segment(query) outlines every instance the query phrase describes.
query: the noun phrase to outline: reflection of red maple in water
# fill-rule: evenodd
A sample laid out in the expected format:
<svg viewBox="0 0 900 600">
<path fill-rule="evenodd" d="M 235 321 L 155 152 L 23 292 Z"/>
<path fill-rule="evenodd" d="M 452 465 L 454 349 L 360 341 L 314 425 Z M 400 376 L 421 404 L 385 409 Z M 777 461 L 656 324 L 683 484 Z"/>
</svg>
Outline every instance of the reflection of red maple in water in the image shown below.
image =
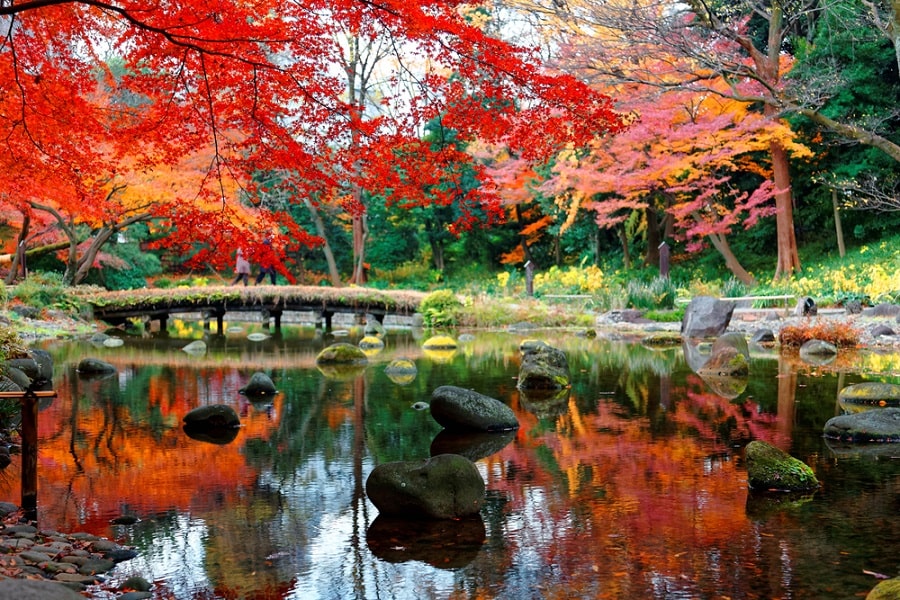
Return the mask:
<svg viewBox="0 0 900 600">
<path fill-rule="evenodd" d="M 579 589 L 596 598 L 642 597 L 648 579 L 670 580 L 673 588 L 729 575 L 711 573 L 709 566 L 712 554 L 724 562 L 740 564 L 746 576 L 756 577 L 753 557 L 730 556 L 731 549 L 750 548 L 755 543 L 739 538 L 757 538 L 756 526 L 746 517 L 747 488 L 745 472 L 737 464 L 737 451 L 716 439 L 715 426 L 734 418 L 737 430 L 774 444 L 780 440 L 772 418 L 708 393 L 690 390 L 666 417 L 677 426 L 665 435 L 653 434 L 646 418 L 622 417 L 618 406 L 600 400 L 596 413 L 582 414 L 573 400 L 550 432 L 519 412 L 522 426 L 515 442 L 482 462 L 489 490 L 503 493 L 511 503 L 509 511 L 536 522 L 522 527 L 546 532 L 532 544 L 546 547 L 546 560 L 571 578 L 567 594 Z M 565 495 L 555 495 L 547 490 L 561 490 Z"/>
<path fill-rule="evenodd" d="M 247 462 L 242 450 L 248 439 L 268 437 L 281 410 L 281 397 L 276 395 L 272 409 L 254 408 L 241 395 L 227 393 L 228 382 L 212 370 L 192 379 L 198 385 L 191 385 L 187 377 L 174 377 L 179 386 L 169 386 L 163 378 L 154 378 L 149 388 L 147 413 L 159 413 L 153 420 L 163 424 L 152 427 L 145 420 L 136 422 L 125 406 L 73 407 L 73 393 L 65 381 L 60 382 L 57 399 L 39 414 L 38 501 L 40 526 L 65 531 L 82 531 L 110 536 L 110 520 L 127 512 L 146 518 L 175 509 L 184 510 L 197 506 L 208 506 L 210 497 L 227 506 L 233 496 L 254 483 L 258 473 Z M 181 418 L 197 405 L 196 397 L 219 397 L 240 413 L 242 425 L 233 441 L 223 445 L 202 442 L 188 437 L 182 430 Z M 15 487 L 10 489 L 11 498 L 19 498 L 19 482 L 16 476 Z M 54 522 L 46 522 L 44 515 L 53 515 Z M 74 437 L 71 431 L 73 422 L 76 426 Z"/>
</svg>

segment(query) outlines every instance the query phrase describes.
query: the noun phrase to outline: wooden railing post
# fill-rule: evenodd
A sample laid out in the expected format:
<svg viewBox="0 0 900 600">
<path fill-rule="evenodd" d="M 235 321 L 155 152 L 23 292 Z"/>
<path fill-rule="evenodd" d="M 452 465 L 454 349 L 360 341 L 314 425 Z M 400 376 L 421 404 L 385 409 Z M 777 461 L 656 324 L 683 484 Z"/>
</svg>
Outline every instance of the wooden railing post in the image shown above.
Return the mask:
<svg viewBox="0 0 900 600">
<path fill-rule="evenodd" d="M 21 468 L 21 507 L 25 513 L 25 517 L 32 520 L 37 520 L 37 484 L 38 414 L 37 397 L 33 391 L 26 391 L 21 400 L 22 461 Z"/>
</svg>

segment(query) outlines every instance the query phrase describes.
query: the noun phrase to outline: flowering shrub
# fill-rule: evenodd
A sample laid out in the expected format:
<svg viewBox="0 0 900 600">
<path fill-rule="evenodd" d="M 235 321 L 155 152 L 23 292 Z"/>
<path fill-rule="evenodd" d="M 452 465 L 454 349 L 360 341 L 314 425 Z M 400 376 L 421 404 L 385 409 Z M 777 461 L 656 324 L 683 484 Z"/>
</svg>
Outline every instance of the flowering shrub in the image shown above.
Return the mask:
<svg viewBox="0 0 900 600">
<path fill-rule="evenodd" d="M 584 267 L 569 267 L 564 269 L 554 266 L 545 271 L 536 273 L 534 279 L 534 289 L 536 293 L 561 294 L 592 294 L 601 291 L 606 283 L 603 272 L 599 267 L 592 265 Z"/>
</svg>

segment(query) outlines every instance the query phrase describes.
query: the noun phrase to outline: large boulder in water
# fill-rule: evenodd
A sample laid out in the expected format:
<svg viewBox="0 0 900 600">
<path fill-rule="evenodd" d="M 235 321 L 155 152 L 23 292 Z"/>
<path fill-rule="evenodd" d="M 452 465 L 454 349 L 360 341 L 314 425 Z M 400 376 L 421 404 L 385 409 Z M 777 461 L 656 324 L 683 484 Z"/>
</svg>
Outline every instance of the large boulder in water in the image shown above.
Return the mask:
<svg viewBox="0 0 900 600">
<path fill-rule="evenodd" d="M 570 383 L 570 373 L 566 355 L 562 351 L 543 342 L 537 342 L 522 346 L 523 355 L 519 373 L 517 388 L 525 390 L 544 389 L 557 390 L 569 387 Z"/>
<path fill-rule="evenodd" d="M 824 437 L 847 442 L 861 443 L 874 442 L 880 443 L 887 442 L 900 442 L 900 408 L 891 407 L 889 408 L 878 408 L 862 412 L 833 417 L 826 422 L 824 428 Z"/>
<path fill-rule="evenodd" d="M 806 491 L 818 488 L 819 483 L 811 468 L 803 462 L 793 457 L 768 443 L 757 440 L 749 443 L 745 449 L 749 485 L 752 490 Z"/>
<path fill-rule="evenodd" d="M 485 500 L 485 483 L 474 463 L 462 456 L 451 454 L 442 454 L 422 461 L 400 461 L 381 464 L 374 469 L 367 478 L 365 487 L 368 498 L 383 515 L 417 519 L 456 519 L 475 514 L 479 511 Z"/>
<path fill-rule="evenodd" d="M 491 432 L 518 429 L 519 423 L 512 409 L 500 401 L 474 391 L 454 386 L 440 386 L 433 391 L 430 409 L 433 418 L 446 429 L 457 431 L 476 431 Z"/>
<path fill-rule="evenodd" d="M 730 323 L 735 307 L 734 301 L 724 301 L 708 296 L 697 296 L 692 299 L 685 311 L 681 326 L 681 336 L 691 338 L 702 338 L 719 336 L 724 333 Z"/>
</svg>

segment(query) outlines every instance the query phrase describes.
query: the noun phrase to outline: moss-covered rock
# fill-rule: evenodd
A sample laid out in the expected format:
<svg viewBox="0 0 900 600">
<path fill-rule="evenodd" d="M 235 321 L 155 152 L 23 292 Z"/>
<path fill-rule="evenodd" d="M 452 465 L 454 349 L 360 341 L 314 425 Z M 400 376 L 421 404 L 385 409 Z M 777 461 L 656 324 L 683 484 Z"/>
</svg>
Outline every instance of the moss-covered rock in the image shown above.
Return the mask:
<svg viewBox="0 0 900 600">
<path fill-rule="evenodd" d="M 522 361 L 519 372 L 517 388 L 525 390 L 535 390 L 539 389 L 552 390 L 566 389 L 570 384 L 570 376 L 567 358 L 564 352 L 545 343 L 541 342 L 528 346 L 523 352 Z"/>
<path fill-rule="evenodd" d="M 428 350 L 455 349 L 458 347 L 458 342 L 451 337 L 444 335 L 438 335 L 430 338 L 423 343 L 423 348 Z"/>
<path fill-rule="evenodd" d="M 879 583 L 870 591 L 865 600 L 896 600 L 900 599 L 900 578 L 893 578 L 884 580 Z"/>
<path fill-rule="evenodd" d="M 808 465 L 766 442 L 754 441 L 747 445 L 745 452 L 748 476 L 748 482 L 751 489 L 758 490 L 804 491 L 819 488 L 819 483 L 813 471 Z"/>
<path fill-rule="evenodd" d="M 368 359 L 364 352 L 359 347 L 352 344 L 342 342 L 330 345 L 322 350 L 318 355 L 316 359 L 316 364 L 366 364 Z"/>
</svg>

